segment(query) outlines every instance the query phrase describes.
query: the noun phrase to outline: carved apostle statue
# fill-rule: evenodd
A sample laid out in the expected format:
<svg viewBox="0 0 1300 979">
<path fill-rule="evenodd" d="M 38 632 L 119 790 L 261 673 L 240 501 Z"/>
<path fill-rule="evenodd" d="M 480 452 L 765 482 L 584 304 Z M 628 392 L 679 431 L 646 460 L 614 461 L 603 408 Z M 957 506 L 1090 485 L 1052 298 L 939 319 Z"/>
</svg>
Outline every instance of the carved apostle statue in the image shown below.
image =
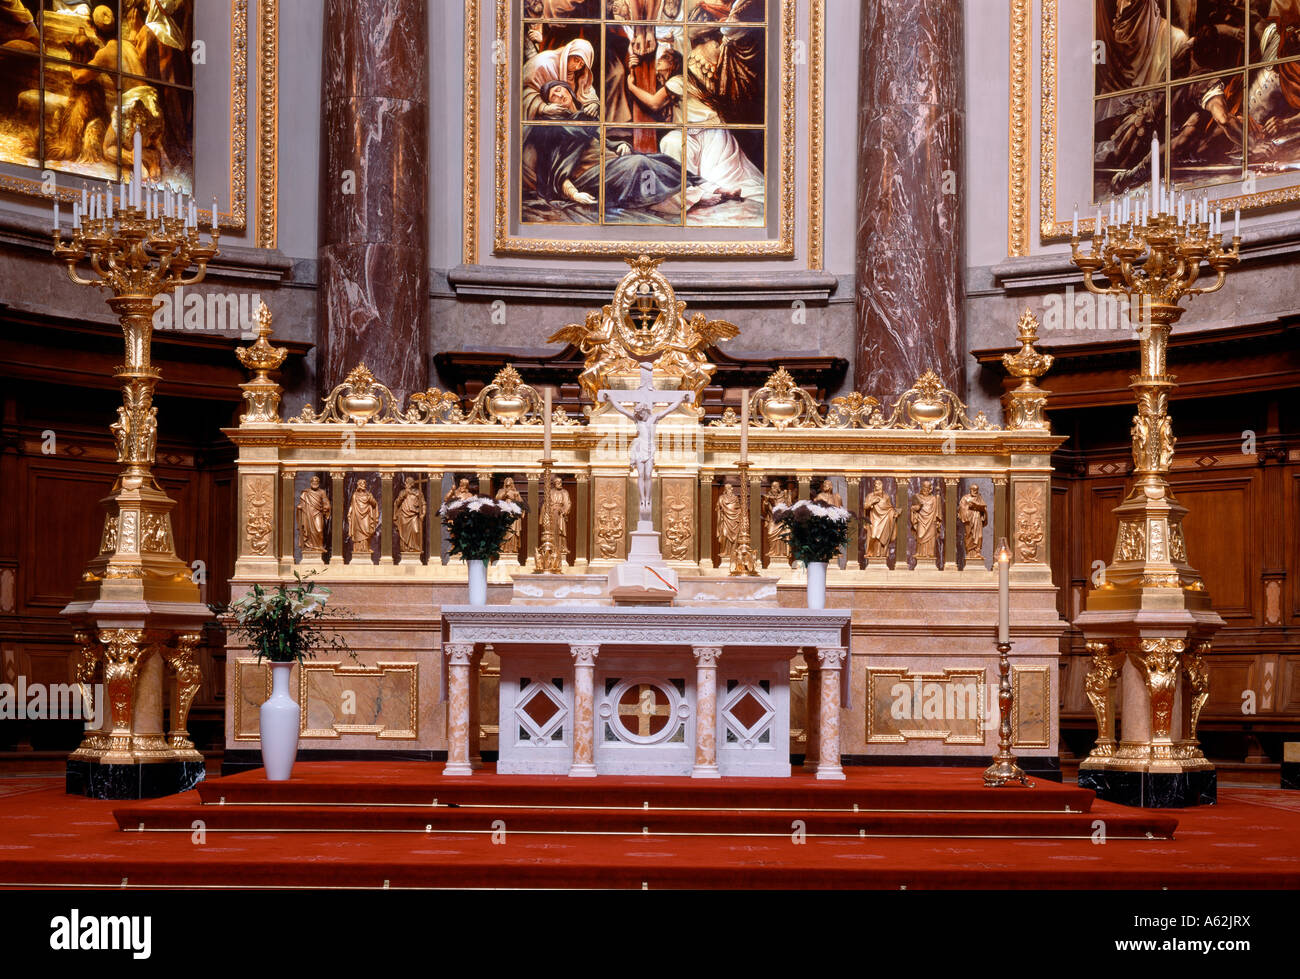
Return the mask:
<svg viewBox="0 0 1300 979">
<path fill-rule="evenodd" d="M 354 556 L 360 552 L 373 554 L 373 538 L 379 523 L 379 502 L 368 489 L 366 480 L 359 479 L 353 492 L 348 511 L 348 534 L 352 543 Z"/>
<path fill-rule="evenodd" d="M 404 555 L 417 555 L 422 552 L 424 520 L 427 512 L 427 505 L 422 487 L 417 487 L 415 478 L 407 476 L 404 481 L 404 485 L 394 501 L 394 515 L 399 541 L 400 552 Z"/>
<path fill-rule="evenodd" d="M 501 548 L 501 555 L 514 554 L 517 561 L 522 542 L 521 534 L 522 514 L 512 523 L 503 541 Z M 505 477 L 502 487 L 495 495 L 495 500 L 513 502 L 523 508 L 523 497 L 516 487 L 512 477 Z"/>
<path fill-rule="evenodd" d="M 978 485 L 973 484 L 959 502 L 957 516 L 964 526 L 964 540 L 967 560 L 975 558 L 982 558 L 982 547 L 984 531 L 987 524 L 987 503 L 982 497 Z"/>
<path fill-rule="evenodd" d="M 935 560 L 937 539 L 942 522 L 940 508 L 941 498 L 932 491 L 932 480 L 927 479 L 922 481 L 920 493 L 911 504 L 911 524 L 916 537 L 916 550 L 915 555 L 918 562 L 924 559 Z"/>
<path fill-rule="evenodd" d="M 741 534 L 743 517 L 741 500 L 730 483 L 725 483 L 715 508 L 716 538 L 720 545 L 720 564 L 724 559 L 729 566 L 734 562 L 736 545 Z"/>
<path fill-rule="evenodd" d="M 820 503 L 828 506 L 843 507 L 843 501 L 841 496 L 834 489 L 831 481 L 828 479 L 822 482 L 820 491 L 814 499 L 814 502 Z"/>
<path fill-rule="evenodd" d="M 563 485 L 561 477 L 553 476 L 552 486 L 545 503 L 547 525 L 552 533 L 554 545 L 562 563 L 567 561 L 568 549 L 567 539 L 568 517 L 572 509 L 572 503 L 570 495 Z"/>
<path fill-rule="evenodd" d="M 469 480 L 466 478 L 461 478 L 456 485 L 445 494 L 443 501 L 443 505 L 458 500 L 474 498 L 474 492 L 469 489 Z"/>
<path fill-rule="evenodd" d="M 322 487 L 319 476 L 311 476 L 309 487 L 302 491 L 296 510 L 299 529 L 299 537 L 302 551 L 319 555 L 324 549 L 324 540 L 327 522 L 330 516 L 332 507 L 327 493 Z"/>
<path fill-rule="evenodd" d="M 887 556 L 889 547 L 894 537 L 898 510 L 891 496 L 884 491 L 883 480 L 877 478 L 873 481 L 872 490 L 864 502 L 864 512 L 868 528 L 868 536 L 866 554 L 868 558 L 875 557 L 883 558 Z"/>
<path fill-rule="evenodd" d="M 767 490 L 762 499 L 765 538 L 769 565 L 782 561 L 788 565 L 791 563 L 790 557 L 789 542 L 783 537 L 783 525 L 774 518 L 773 511 L 779 506 L 788 506 L 791 502 L 791 495 L 782 482 L 774 479 L 770 482 Z"/>
</svg>

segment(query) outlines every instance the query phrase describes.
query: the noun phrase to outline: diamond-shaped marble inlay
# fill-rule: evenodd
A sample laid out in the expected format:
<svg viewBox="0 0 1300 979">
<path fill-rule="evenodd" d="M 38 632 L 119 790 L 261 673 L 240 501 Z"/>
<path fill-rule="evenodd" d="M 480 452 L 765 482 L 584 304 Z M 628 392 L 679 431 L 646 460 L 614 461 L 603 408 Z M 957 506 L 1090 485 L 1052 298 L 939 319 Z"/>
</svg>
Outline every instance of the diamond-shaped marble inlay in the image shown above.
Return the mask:
<svg viewBox="0 0 1300 979">
<path fill-rule="evenodd" d="M 536 725 L 540 731 L 561 711 L 555 703 L 542 689 L 537 689 L 529 700 L 523 705 L 522 710 Z"/>
<path fill-rule="evenodd" d="M 752 730 L 756 724 L 768 714 L 767 708 L 751 693 L 747 692 L 733 705 L 728 709 L 732 716 L 748 730 Z"/>
</svg>

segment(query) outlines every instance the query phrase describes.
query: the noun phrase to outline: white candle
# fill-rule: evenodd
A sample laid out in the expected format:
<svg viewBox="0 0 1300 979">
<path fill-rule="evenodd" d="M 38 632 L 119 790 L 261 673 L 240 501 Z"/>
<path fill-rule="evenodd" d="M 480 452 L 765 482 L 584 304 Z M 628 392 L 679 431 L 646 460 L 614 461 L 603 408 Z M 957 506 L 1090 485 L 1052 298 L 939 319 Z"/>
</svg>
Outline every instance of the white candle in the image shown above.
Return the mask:
<svg viewBox="0 0 1300 979">
<path fill-rule="evenodd" d="M 1096 211 L 1093 233 L 1094 237 L 1100 235 L 1102 227 L 1102 215 L 1101 206 L 1098 204 Z"/>
<path fill-rule="evenodd" d="M 88 214 L 88 193 L 86 184 L 83 180 L 81 200 L 81 212 L 84 214 Z"/>
<path fill-rule="evenodd" d="M 134 132 L 133 141 L 133 175 L 132 177 L 133 187 L 138 195 L 141 184 L 142 168 L 142 135 L 140 129 L 137 127 Z"/>
<path fill-rule="evenodd" d="M 549 462 L 551 458 L 552 434 L 552 390 L 548 386 L 544 393 L 544 460 Z"/>
<path fill-rule="evenodd" d="M 1011 555 L 1005 537 L 1000 543 L 996 556 L 996 562 L 998 570 L 998 643 L 1009 643 L 1009 567 Z"/>
<path fill-rule="evenodd" d="M 113 196 L 111 184 L 106 182 L 105 189 L 106 213 L 106 218 L 111 221 L 113 216 Z"/>
<path fill-rule="evenodd" d="M 1186 208 L 1186 199 L 1185 194 L 1179 197 L 1177 209 L 1177 216 L 1179 225 L 1185 224 Z"/>
<path fill-rule="evenodd" d="M 1160 148 L 1158 136 L 1153 135 L 1151 143 L 1152 171 L 1152 178 L 1151 182 L 1152 196 L 1153 201 L 1159 199 L 1160 187 Z"/>
<path fill-rule="evenodd" d="M 750 409 L 748 388 L 742 392 L 741 434 L 740 463 L 748 463 L 748 447 L 749 429 Z"/>
<path fill-rule="evenodd" d="M 119 183 L 119 201 L 120 209 L 123 211 L 127 210 L 128 206 L 128 200 L 127 185 L 125 181 Z"/>
<path fill-rule="evenodd" d="M 1073 217 L 1072 236 L 1077 239 L 1079 235 L 1079 228 L 1078 205 L 1076 201 L 1074 208 Z"/>
<path fill-rule="evenodd" d="M 211 229 L 214 234 L 218 231 L 218 198 L 214 195 L 211 219 Z"/>
<path fill-rule="evenodd" d="M 74 201 L 73 210 L 73 217 L 72 221 L 74 229 L 80 229 L 81 225 L 80 214 L 80 205 Z"/>
<path fill-rule="evenodd" d="M 1240 208 L 1236 207 L 1234 210 L 1234 220 L 1233 237 L 1236 238 L 1240 237 Z"/>
<path fill-rule="evenodd" d="M 197 206 L 195 202 L 191 199 L 190 204 L 190 217 L 189 226 L 192 228 L 197 229 L 198 225 Z"/>
<path fill-rule="evenodd" d="M 53 204 L 53 213 L 54 229 L 56 233 L 60 231 L 60 205 L 57 197 L 55 197 Z"/>
</svg>

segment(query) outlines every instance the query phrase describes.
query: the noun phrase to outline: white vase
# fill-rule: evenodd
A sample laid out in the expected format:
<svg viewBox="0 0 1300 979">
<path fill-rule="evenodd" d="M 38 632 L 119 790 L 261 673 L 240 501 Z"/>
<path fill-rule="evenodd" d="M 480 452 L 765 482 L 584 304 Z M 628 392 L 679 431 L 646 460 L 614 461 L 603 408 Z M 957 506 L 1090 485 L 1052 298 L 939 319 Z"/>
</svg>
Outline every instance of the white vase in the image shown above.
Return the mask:
<svg viewBox="0 0 1300 979">
<path fill-rule="evenodd" d="M 480 559 L 470 559 L 468 563 L 469 569 L 469 581 L 468 588 L 470 605 L 482 606 L 487 604 L 487 566 L 485 561 Z"/>
<path fill-rule="evenodd" d="M 808 562 L 807 567 L 807 608 L 812 609 L 824 609 L 826 596 L 826 578 L 828 562 Z"/>
<path fill-rule="evenodd" d="M 298 748 L 300 720 L 300 708 L 290 695 L 290 677 L 294 662 L 271 662 L 273 685 L 272 696 L 260 707 L 260 735 L 263 763 L 268 781 L 289 781 Z"/>
</svg>

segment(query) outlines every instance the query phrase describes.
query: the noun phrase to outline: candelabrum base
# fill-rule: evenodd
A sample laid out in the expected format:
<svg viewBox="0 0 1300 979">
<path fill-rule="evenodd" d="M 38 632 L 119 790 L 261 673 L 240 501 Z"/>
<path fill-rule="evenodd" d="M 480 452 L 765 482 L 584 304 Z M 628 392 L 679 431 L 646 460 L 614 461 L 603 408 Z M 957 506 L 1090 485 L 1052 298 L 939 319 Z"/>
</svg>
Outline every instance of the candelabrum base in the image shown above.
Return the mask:
<svg viewBox="0 0 1300 979">
<path fill-rule="evenodd" d="M 1203 805 L 1214 805 L 1217 801 L 1217 774 L 1214 769 L 1195 769 L 1183 772 L 1155 772 L 1129 771 L 1089 767 L 1086 762 L 1079 767 L 1078 786 L 1093 790 L 1099 799 L 1133 807 L 1158 808 L 1186 808 Z"/>
<path fill-rule="evenodd" d="M 1013 783 L 1018 783 L 1025 787 L 1032 787 L 1032 783 L 1024 771 L 1020 769 L 1013 757 L 995 757 L 993 764 L 984 771 L 984 783 L 986 787 L 998 787 Z"/>
</svg>

